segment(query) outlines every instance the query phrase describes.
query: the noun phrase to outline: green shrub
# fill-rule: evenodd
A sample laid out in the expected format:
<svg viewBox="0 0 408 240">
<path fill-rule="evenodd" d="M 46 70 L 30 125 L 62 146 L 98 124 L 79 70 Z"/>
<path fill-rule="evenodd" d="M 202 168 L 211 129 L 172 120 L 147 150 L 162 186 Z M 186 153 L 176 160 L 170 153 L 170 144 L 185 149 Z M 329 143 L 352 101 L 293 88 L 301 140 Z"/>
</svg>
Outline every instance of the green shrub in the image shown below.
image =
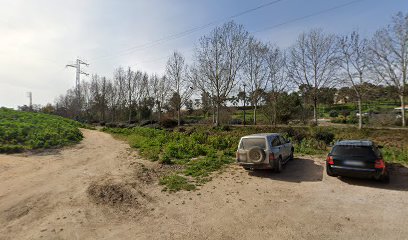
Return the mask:
<svg viewBox="0 0 408 240">
<path fill-rule="evenodd" d="M 181 176 L 176 174 L 172 174 L 174 175 L 165 176 L 160 179 L 159 184 L 161 185 L 165 185 L 166 187 L 165 191 L 166 190 L 173 191 L 186 190 L 188 191 L 195 190 L 195 185 L 190 183 L 189 182 L 186 177 Z"/>
<path fill-rule="evenodd" d="M 408 161 L 408 149 L 406 148 L 387 147 L 384 147 L 381 151 L 383 155 L 384 160 L 388 162 L 397 163 L 405 163 L 405 165 Z"/>
<path fill-rule="evenodd" d="M 326 144 L 325 142 L 314 139 L 303 139 L 299 144 L 295 145 L 295 151 L 298 153 L 312 155 L 321 154 L 326 152 L 327 148 L 326 149 Z"/>
<path fill-rule="evenodd" d="M 326 130 L 320 129 L 314 133 L 314 139 L 319 140 L 317 141 L 322 141 L 327 144 L 329 144 L 333 142 L 335 134 Z"/>
<path fill-rule="evenodd" d="M 298 143 L 302 141 L 303 139 L 307 137 L 307 133 L 303 130 L 298 128 L 296 129 L 290 127 L 284 130 L 284 134 L 286 134 L 286 138 L 287 137 L 292 141 L 294 141 Z"/>
<path fill-rule="evenodd" d="M 67 119 L 58 116 L 40 113 L 17 111 L 10 109 L 0 108 L 0 152 L 8 152 L 6 153 L 19 152 L 25 150 L 44 148 L 57 147 L 79 142 L 84 137 L 78 127 L 85 127 L 85 126 L 77 122 Z"/>
<path fill-rule="evenodd" d="M 166 164 L 172 164 L 173 162 L 171 160 L 170 156 L 167 155 L 167 154 L 163 154 L 165 155 L 162 155 L 159 161 L 161 162 L 159 163 Z"/>
<path fill-rule="evenodd" d="M 346 117 L 342 116 L 339 116 L 331 120 L 332 123 L 347 123 Z"/>
<path fill-rule="evenodd" d="M 211 155 L 188 162 L 187 166 L 184 172 L 185 175 L 195 177 L 206 177 L 211 173 L 219 169 L 226 164 L 233 162 L 232 158 L 227 156 L 218 156 L 214 154 L 211 154 Z"/>
<path fill-rule="evenodd" d="M 338 117 L 339 114 L 338 111 L 334 110 L 330 110 L 329 112 L 329 116 L 332 117 Z"/>
<path fill-rule="evenodd" d="M 171 119 L 165 119 L 160 122 L 160 126 L 161 126 L 165 128 L 173 128 L 177 126 L 178 124 L 177 120 Z"/>
<path fill-rule="evenodd" d="M 186 176 L 190 176 L 200 182 L 205 182 L 204 178 L 208 176 L 213 172 L 219 169 L 224 165 L 230 163 L 232 160 L 231 156 L 234 154 L 239 138 L 233 134 L 220 134 L 219 129 L 214 129 L 214 134 L 210 135 L 205 129 L 183 130 L 168 131 L 138 127 L 130 129 L 104 128 L 103 131 L 109 132 L 127 140 L 132 147 L 139 149 L 141 155 L 153 161 L 159 160 L 163 164 L 175 164 L 185 165 L 186 170 L 182 173 Z M 173 176 L 173 177 L 162 181 L 164 185 L 174 185 L 173 179 L 180 180 L 180 176 Z"/>
<path fill-rule="evenodd" d="M 340 114 L 345 117 L 349 116 L 351 112 L 351 111 L 347 109 L 344 109 L 340 111 Z"/>
<path fill-rule="evenodd" d="M 359 123 L 358 122 L 358 116 L 357 118 L 356 114 L 352 114 L 346 117 L 346 123 L 353 124 Z"/>
</svg>

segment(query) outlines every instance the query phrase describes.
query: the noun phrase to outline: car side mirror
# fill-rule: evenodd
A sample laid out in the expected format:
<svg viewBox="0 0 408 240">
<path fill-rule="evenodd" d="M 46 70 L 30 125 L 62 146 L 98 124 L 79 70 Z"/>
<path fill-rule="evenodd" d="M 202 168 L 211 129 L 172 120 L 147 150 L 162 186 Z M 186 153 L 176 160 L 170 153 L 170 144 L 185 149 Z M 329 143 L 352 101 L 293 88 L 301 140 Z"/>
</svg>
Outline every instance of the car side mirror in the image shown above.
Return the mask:
<svg viewBox="0 0 408 240">
<path fill-rule="evenodd" d="M 384 147 L 381 145 L 376 146 L 380 149 L 382 149 Z"/>
</svg>

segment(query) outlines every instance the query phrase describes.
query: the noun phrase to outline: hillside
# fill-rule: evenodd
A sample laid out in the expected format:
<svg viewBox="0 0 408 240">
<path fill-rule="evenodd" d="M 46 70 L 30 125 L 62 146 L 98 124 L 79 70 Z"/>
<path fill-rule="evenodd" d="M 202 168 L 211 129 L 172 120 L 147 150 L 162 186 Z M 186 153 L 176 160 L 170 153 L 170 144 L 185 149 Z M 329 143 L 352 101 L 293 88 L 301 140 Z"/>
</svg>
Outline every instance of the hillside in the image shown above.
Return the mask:
<svg viewBox="0 0 408 240">
<path fill-rule="evenodd" d="M 82 140 L 83 136 L 79 128 L 81 124 L 77 122 L 57 116 L 39 113 L 17 111 L 5 108 L 0 108 L 0 153 L 5 153 L 20 152 L 24 150 L 28 150 L 63 146 L 78 142 Z"/>
</svg>

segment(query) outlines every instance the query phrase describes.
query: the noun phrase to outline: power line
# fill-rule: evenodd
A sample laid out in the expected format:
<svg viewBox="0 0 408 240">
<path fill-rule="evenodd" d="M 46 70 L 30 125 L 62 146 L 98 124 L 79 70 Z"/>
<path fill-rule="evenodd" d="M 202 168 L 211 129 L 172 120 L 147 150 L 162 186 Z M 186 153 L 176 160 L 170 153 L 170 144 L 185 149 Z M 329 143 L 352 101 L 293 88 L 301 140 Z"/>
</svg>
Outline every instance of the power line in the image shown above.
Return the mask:
<svg viewBox="0 0 408 240">
<path fill-rule="evenodd" d="M 289 24 L 303 20 L 309 18 L 326 13 L 327 12 L 333 11 L 353 4 L 358 2 L 365 1 L 363 0 L 355 0 L 343 4 L 337 5 L 333 7 L 321 10 L 317 12 L 299 17 L 297 18 L 291 19 L 287 21 L 279 23 L 275 25 L 268 27 L 255 31 L 251 32 L 252 34 L 261 32 L 269 30 L 280 27 L 281 26 Z M 167 57 L 162 57 L 160 58 L 152 60 L 142 61 L 138 62 L 140 63 L 144 63 L 147 62 L 151 63 L 152 62 L 157 62 L 154 60 L 161 60 Z M 187 51 L 191 51 L 195 48 L 193 48 Z"/>
<path fill-rule="evenodd" d="M 168 41 L 180 38 L 201 30 L 205 29 L 209 27 L 217 24 L 224 21 L 236 18 L 249 13 L 278 3 L 285 0 L 275 0 L 263 4 L 253 8 L 249 9 L 243 11 L 219 20 L 210 22 L 197 27 L 192 28 L 178 33 L 172 34 L 162 38 L 155 40 L 151 42 L 140 45 L 119 51 L 118 54 L 107 55 L 97 58 L 91 60 L 96 61 L 113 57 L 116 57 L 130 54 L 136 51 L 141 50 L 155 46 Z"/>
<path fill-rule="evenodd" d="M 363 0 L 355 0 L 346 3 L 329 8 L 323 10 L 307 15 L 293 19 L 289 20 L 285 22 L 281 23 L 268 27 L 250 33 L 257 33 L 265 31 L 272 29 L 288 24 L 302 20 L 313 17 L 319 15 L 345 7 L 353 4 L 358 2 L 365 1 Z"/>
</svg>

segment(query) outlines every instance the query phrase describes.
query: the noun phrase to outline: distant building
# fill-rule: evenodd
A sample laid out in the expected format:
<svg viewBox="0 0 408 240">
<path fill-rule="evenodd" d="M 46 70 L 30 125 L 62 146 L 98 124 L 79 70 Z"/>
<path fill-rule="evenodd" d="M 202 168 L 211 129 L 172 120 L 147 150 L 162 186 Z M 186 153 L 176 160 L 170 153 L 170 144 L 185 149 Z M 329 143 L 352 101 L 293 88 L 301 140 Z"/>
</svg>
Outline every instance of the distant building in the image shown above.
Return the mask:
<svg viewBox="0 0 408 240">
<path fill-rule="evenodd" d="M 394 108 L 394 110 L 399 111 L 403 110 L 402 109 L 402 107 L 396 107 L 398 108 Z M 408 111 L 408 106 L 406 105 L 404 109 L 406 110 L 404 111 Z"/>
<path fill-rule="evenodd" d="M 343 104 L 348 103 L 349 99 L 349 96 L 339 96 L 338 92 L 337 91 L 334 95 L 334 104 Z"/>
</svg>

